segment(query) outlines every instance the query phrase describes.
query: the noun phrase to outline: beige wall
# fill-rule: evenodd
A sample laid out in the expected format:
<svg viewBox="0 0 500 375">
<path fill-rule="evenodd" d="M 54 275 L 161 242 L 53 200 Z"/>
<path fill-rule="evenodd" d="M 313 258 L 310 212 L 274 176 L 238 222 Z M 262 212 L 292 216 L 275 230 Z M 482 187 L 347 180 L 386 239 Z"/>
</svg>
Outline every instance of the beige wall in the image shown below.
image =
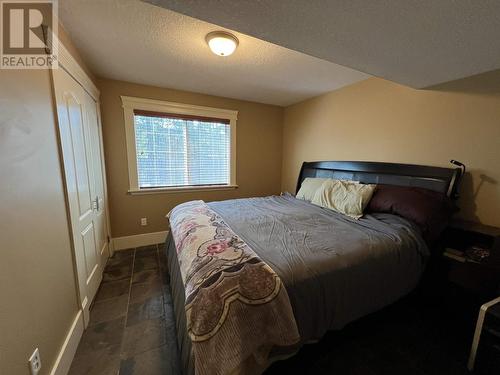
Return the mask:
<svg viewBox="0 0 500 375">
<path fill-rule="evenodd" d="M 0 374 L 29 375 L 28 359 L 37 346 L 42 360 L 41 375 L 50 373 L 72 324 L 79 310 L 65 200 L 62 171 L 59 158 L 56 116 L 51 90 L 52 86 L 49 70 L 0 70 L 0 173 L 2 180 L 0 187 L 0 210 L 2 217 L 0 224 L 0 237 L 2 241 L 0 252 L 0 334 Z M 61 27 L 60 40 L 72 54 L 78 53 Z M 82 63 L 81 57 L 77 56 L 77 60 Z"/>
<path fill-rule="evenodd" d="M 200 199 L 208 201 L 255 196 L 261 196 L 280 193 L 281 165 L 282 121 L 283 109 L 279 107 L 206 95 L 110 80 L 99 80 L 98 85 L 101 92 L 101 105 L 104 145 L 106 163 L 112 235 L 118 237 L 150 232 L 162 231 L 167 229 L 166 213 L 176 205 L 189 200 Z M 132 96 L 228 109 L 239 111 L 237 125 L 237 179 L 238 189 L 226 191 L 173 193 L 133 196 L 126 193 L 129 187 L 123 110 L 121 106 L 120 95 Z M 149 226 L 140 226 L 140 217 L 148 217 Z"/>
<path fill-rule="evenodd" d="M 431 90 L 416 90 L 376 78 L 372 78 L 348 87 L 303 102 L 286 108 L 284 119 L 282 185 L 283 190 L 294 191 L 300 166 L 303 161 L 326 160 L 362 160 L 395 162 L 447 166 L 450 159 L 456 159 L 465 163 L 471 172 L 465 179 L 460 204 L 462 211 L 460 215 L 468 219 L 479 220 L 487 224 L 500 226 L 500 119 L 500 72 L 494 72 L 451 83 Z"/>
<path fill-rule="evenodd" d="M 72 42 L 70 36 L 64 27 L 60 22 L 58 28 L 58 36 L 60 41 L 81 67 L 93 82 L 96 84 L 97 80 L 93 72 L 89 68 L 77 49 Z"/>
<path fill-rule="evenodd" d="M 42 374 L 48 374 L 78 311 L 77 299 L 61 169 L 59 161 L 55 119 L 52 102 L 49 72 L 40 70 L 28 71 L 0 70 L 0 166 L 2 181 L 0 188 L 0 208 L 2 215 L 0 229 L 1 244 L 0 257 L 0 374 L 29 374 L 27 362 L 34 349 L 39 348 L 43 365 Z"/>
</svg>

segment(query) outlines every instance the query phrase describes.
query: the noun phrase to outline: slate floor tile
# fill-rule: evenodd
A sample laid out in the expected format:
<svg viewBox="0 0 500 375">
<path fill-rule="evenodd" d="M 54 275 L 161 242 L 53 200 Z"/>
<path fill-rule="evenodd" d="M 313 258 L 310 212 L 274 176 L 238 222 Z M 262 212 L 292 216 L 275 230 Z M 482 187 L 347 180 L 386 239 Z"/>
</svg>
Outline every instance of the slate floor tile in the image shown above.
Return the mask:
<svg viewBox="0 0 500 375">
<path fill-rule="evenodd" d="M 159 268 L 158 259 L 157 255 L 156 254 L 152 254 L 150 255 L 145 255 L 140 257 L 136 257 L 134 264 L 134 273 L 136 273 L 144 270 L 157 269 Z"/>
<path fill-rule="evenodd" d="M 152 349 L 154 349 L 166 344 L 167 338 L 166 321 L 161 316 L 161 318 L 146 320 L 134 325 L 126 327 L 125 329 L 121 353 L 121 357 L 124 359 Z"/>
<path fill-rule="evenodd" d="M 159 318 L 164 316 L 164 310 L 163 299 L 162 294 L 148 299 L 141 303 L 130 304 L 129 306 L 127 318 L 127 327 L 141 322 L 145 320 Z"/>
<path fill-rule="evenodd" d="M 174 361 L 169 356 L 168 346 L 164 345 L 163 346 L 122 360 L 120 368 L 120 375 L 157 375 L 174 374 Z"/>
<path fill-rule="evenodd" d="M 135 253 L 136 257 L 148 256 L 153 255 L 157 255 L 158 251 L 157 245 L 150 245 L 146 246 L 140 247 L 137 248 Z"/>
<path fill-rule="evenodd" d="M 164 246 L 160 246 L 162 247 L 159 247 L 159 252 L 160 263 L 165 265 L 166 267 L 167 263 L 167 258 L 166 251 Z"/>
<path fill-rule="evenodd" d="M 126 256 L 122 257 L 115 255 L 111 258 L 109 258 L 106 264 L 106 269 L 110 270 L 108 269 L 118 268 L 126 266 L 132 266 L 132 264 L 134 260 L 133 256 Z"/>
<path fill-rule="evenodd" d="M 120 367 L 120 356 L 117 350 L 109 349 L 103 349 L 92 353 L 75 356 L 68 375 L 117 375 Z"/>
<path fill-rule="evenodd" d="M 126 294 L 119 297 L 102 301 L 95 302 L 90 312 L 90 320 L 89 325 L 93 325 L 104 322 L 113 320 L 121 317 L 125 317 L 127 311 L 128 301 L 128 295 Z"/>
<path fill-rule="evenodd" d="M 102 283 L 96 296 L 95 302 L 109 299 L 119 297 L 123 295 L 128 295 L 130 287 L 130 279 L 122 279 L 124 280 L 111 281 Z"/>
<path fill-rule="evenodd" d="M 161 281 L 159 272 L 156 268 L 152 270 L 146 270 L 140 271 L 134 274 L 132 278 L 132 282 L 133 284 L 138 283 L 153 283 Z"/>
<path fill-rule="evenodd" d="M 105 268 L 103 275 L 103 282 L 113 281 L 127 279 L 131 277 L 132 273 L 132 265 L 128 265 L 126 266 Z"/>
<path fill-rule="evenodd" d="M 135 248 L 132 248 L 128 249 L 118 250 L 114 252 L 113 258 L 120 258 L 133 257 L 133 256 L 135 252 Z"/>
<path fill-rule="evenodd" d="M 132 304 L 139 303 L 143 302 L 149 298 L 161 295 L 163 291 L 163 289 L 160 281 L 156 280 L 158 281 L 147 283 L 140 283 L 142 284 L 137 283 L 132 285 L 130 293 L 130 303 Z"/>
<path fill-rule="evenodd" d="M 169 272 L 162 269 L 160 271 L 160 276 L 162 283 L 165 288 L 169 288 L 170 280 L 170 275 L 167 273 Z"/>
<path fill-rule="evenodd" d="M 125 318 L 123 317 L 110 321 L 101 323 L 88 327 L 84 333 L 80 342 L 76 355 L 87 355 L 91 353 L 98 352 L 105 349 L 109 351 L 109 355 L 119 354 L 125 323 Z"/>
</svg>

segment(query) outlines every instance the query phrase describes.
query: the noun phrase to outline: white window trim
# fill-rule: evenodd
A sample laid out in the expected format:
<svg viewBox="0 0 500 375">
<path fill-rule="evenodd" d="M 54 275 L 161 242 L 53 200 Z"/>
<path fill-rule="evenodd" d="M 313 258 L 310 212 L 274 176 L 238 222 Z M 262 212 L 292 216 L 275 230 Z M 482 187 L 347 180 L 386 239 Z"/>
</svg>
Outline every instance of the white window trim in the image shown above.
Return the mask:
<svg viewBox="0 0 500 375">
<path fill-rule="evenodd" d="M 199 106 L 158 100 L 125 96 L 121 96 L 124 113 L 129 182 L 129 194 L 141 194 L 166 193 L 193 191 L 216 190 L 225 190 L 237 188 L 236 179 L 236 126 L 238 111 Z M 134 117 L 134 110 L 142 110 L 169 113 L 183 115 L 188 115 L 217 118 L 229 120 L 230 126 L 230 181 L 229 185 L 193 186 L 169 187 L 140 189 L 138 185 L 138 177 Z"/>
</svg>

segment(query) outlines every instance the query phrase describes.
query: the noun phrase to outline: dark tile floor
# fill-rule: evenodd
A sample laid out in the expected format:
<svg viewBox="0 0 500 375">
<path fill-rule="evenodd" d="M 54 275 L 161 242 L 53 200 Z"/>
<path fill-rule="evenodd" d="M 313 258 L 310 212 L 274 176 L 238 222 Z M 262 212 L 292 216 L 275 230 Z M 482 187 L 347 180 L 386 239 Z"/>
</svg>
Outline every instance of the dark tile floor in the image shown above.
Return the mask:
<svg viewBox="0 0 500 375">
<path fill-rule="evenodd" d="M 304 346 L 297 355 L 285 361 L 276 362 L 266 371 L 266 375 L 291 373 L 314 374 L 375 375 L 470 375 L 466 367 L 472 337 L 474 316 L 467 306 L 463 308 L 453 298 L 431 301 L 426 300 L 414 293 L 394 304 L 350 324 L 340 331 L 328 332 L 319 343 Z"/>
<path fill-rule="evenodd" d="M 176 342 L 175 322 L 172 318 L 172 310 L 167 272 L 165 268 L 166 260 L 163 252 L 159 252 L 159 245 L 143 247 L 116 252 L 113 258 L 109 259 L 104 271 L 103 280 L 90 312 L 90 323 L 81 340 L 70 370 L 69 375 L 91 374 L 96 375 L 137 375 L 180 374 Z"/>
<path fill-rule="evenodd" d="M 381 311 L 361 319 L 336 332 L 329 332 L 319 343 L 305 346 L 293 358 L 275 363 L 266 371 L 266 375 L 284 374 L 397 375 L 467 375 L 466 364 L 476 311 L 455 302 L 462 301 L 462 297 L 438 298 L 433 301 L 423 300 L 416 292 Z M 180 375 L 180 367 L 176 345 L 176 335 L 163 245 L 159 245 L 117 252 L 109 261 L 104 274 L 104 279 L 91 311 L 91 322 L 82 339 L 70 371 L 70 375 L 87 374 Z"/>
</svg>

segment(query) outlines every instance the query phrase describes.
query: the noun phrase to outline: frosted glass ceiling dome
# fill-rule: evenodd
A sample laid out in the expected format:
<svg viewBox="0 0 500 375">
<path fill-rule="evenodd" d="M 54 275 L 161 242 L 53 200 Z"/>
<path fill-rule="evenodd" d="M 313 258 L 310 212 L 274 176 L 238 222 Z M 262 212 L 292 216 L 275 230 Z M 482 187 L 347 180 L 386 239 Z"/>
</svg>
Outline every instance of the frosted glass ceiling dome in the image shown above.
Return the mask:
<svg viewBox="0 0 500 375">
<path fill-rule="evenodd" d="M 239 42 L 237 38 L 233 35 L 227 32 L 223 31 L 217 31 L 209 33 L 206 37 L 206 40 L 209 46 L 213 53 L 219 56 L 228 56 L 232 54 L 238 46 Z"/>
</svg>

